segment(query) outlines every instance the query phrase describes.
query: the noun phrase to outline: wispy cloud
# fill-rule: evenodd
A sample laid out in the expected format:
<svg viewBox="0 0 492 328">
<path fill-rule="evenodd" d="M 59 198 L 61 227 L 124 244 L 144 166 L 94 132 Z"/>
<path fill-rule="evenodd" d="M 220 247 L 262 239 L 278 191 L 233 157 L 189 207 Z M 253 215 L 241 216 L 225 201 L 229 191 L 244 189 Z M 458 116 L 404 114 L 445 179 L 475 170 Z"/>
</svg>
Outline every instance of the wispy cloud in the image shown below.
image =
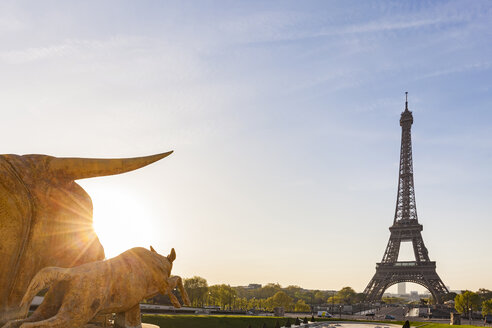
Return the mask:
<svg viewBox="0 0 492 328">
<path fill-rule="evenodd" d="M 227 35 L 232 36 L 234 41 L 238 41 L 241 43 L 258 42 L 262 42 L 287 39 L 291 39 L 293 31 L 297 30 L 302 23 L 309 21 L 310 16 L 305 14 L 287 11 L 281 12 L 265 12 L 253 13 L 248 15 L 244 15 L 223 21 L 218 24 L 218 29 Z"/>
<path fill-rule="evenodd" d="M 366 24 L 350 26 L 342 29 L 337 32 L 338 34 L 359 33 L 365 33 L 385 31 L 391 31 L 407 29 L 419 28 L 436 25 L 445 22 L 449 22 L 449 19 L 444 20 L 442 19 L 419 19 L 407 21 L 405 20 L 389 21 L 383 20 L 370 22 Z"/>
<path fill-rule="evenodd" d="M 436 70 L 416 77 L 416 80 L 438 77 L 451 74 L 467 72 L 468 71 L 481 71 L 488 70 L 492 68 L 492 62 L 478 62 L 480 63 L 469 64 L 458 67 L 452 67 Z"/>
<path fill-rule="evenodd" d="M 128 38 L 115 37 L 107 40 L 67 40 L 58 44 L 39 47 L 35 47 L 19 50 L 13 50 L 0 52 L 0 60 L 8 63 L 15 64 L 23 63 L 61 57 L 74 55 L 88 50 L 101 49 L 116 48 L 130 46 L 135 39 L 132 40 Z"/>
<path fill-rule="evenodd" d="M 464 8 L 452 3 L 444 5 L 436 5 L 430 8 L 428 7 L 397 15 L 392 11 L 390 15 L 377 15 L 378 19 L 362 22 L 358 20 L 350 20 L 341 24 L 323 19 L 324 11 L 318 13 L 274 12 L 255 13 L 221 23 L 221 29 L 236 36 L 244 36 L 234 40 L 240 42 L 270 42 L 293 41 L 313 38 L 342 36 L 373 33 L 396 32 L 404 30 L 431 28 L 440 29 L 445 25 L 466 24 L 471 23 L 479 17 L 486 17 L 491 9 L 486 6 L 479 6 L 472 8 Z"/>
</svg>

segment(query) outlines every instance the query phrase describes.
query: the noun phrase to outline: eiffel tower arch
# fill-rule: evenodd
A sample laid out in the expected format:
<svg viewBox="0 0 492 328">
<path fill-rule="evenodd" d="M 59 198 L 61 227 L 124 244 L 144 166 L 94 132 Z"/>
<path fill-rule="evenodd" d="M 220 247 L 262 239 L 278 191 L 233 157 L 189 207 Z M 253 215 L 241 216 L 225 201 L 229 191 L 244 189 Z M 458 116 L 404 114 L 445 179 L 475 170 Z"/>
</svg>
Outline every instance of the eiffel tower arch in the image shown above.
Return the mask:
<svg viewBox="0 0 492 328">
<path fill-rule="evenodd" d="M 414 188 L 411 134 L 411 126 L 413 122 L 412 112 L 408 110 L 408 99 L 406 99 L 404 112 L 401 113 L 400 124 L 402 132 L 397 200 L 393 225 L 389 228 L 390 232 L 390 238 L 381 262 L 376 264 L 376 272 L 364 291 L 366 301 L 371 302 L 380 300 L 385 290 L 395 284 L 402 282 L 410 282 L 418 284 L 428 289 L 438 304 L 442 302 L 442 297 L 449 292 L 436 271 L 436 263 L 430 259 L 421 234 L 423 227 L 418 221 Z M 415 261 L 398 261 L 399 250 L 402 242 L 412 242 Z"/>
</svg>

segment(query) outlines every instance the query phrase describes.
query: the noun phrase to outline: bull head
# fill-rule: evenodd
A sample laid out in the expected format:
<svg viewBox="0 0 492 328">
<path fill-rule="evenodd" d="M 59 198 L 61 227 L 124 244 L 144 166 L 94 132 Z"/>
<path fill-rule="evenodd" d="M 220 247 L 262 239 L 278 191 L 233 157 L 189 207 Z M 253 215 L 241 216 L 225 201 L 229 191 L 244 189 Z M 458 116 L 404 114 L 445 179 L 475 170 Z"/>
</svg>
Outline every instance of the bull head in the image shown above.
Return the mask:
<svg viewBox="0 0 492 328">
<path fill-rule="evenodd" d="M 30 281 L 41 268 L 49 266 L 70 267 L 93 261 L 104 259 L 104 251 L 92 227 L 92 204 L 90 196 L 73 180 L 124 173 L 146 166 L 171 154 L 171 152 L 144 157 L 117 159 L 59 158 L 43 155 L 0 155 L 0 325 L 7 320 L 25 316 L 28 309 L 17 308 Z"/>
</svg>

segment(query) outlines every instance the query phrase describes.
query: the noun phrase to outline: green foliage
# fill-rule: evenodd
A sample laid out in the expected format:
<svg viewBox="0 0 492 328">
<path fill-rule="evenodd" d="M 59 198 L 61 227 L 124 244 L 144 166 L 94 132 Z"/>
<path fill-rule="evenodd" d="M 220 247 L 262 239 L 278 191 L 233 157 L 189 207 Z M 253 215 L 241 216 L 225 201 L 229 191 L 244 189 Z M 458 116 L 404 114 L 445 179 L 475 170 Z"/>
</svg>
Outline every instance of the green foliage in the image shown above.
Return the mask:
<svg viewBox="0 0 492 328">
<path fill-rule="evenodd" d="M 464 315 L 467 316 L 469 315 L 469 310 L 470 308 L 472 312 L 479 309 L 480 303 L 480 298 L 478 294 L 470 291 L 465 291 L 461 294 L 456 296 L 455 299 L 455 308 L 459 313 Z"/>
<path fill-rule="evenodd" d="M 295 295 L 303 292 L 302 288 L 298 286 L 292 285 L 290 285 L 283 289 L 283 290 L 286 294 L 293 298 L 295 297 Z"/>
<path fill-rule="evenodd" d="M 260 288 L 233 287 L 223 284 L 208 287 L 206 279 L 196 276 L 183 281 L 193 306 L 215 305 L 225 309 L 256 309 L 272 311 L 274 307 L 283 307 L 285 311 L 307 312 L 311 311 L 311 305 L 317 305 L 325 303 L 347 304 L 349 305 L 364 302 L 364 293 L 356 293 L 351 287 L 344 287 L 334 295 L 330 291 L 310 290 L 305 290 L 295 285 L 290 285 L 284 288 L 275 283 L 270 283 Z M 468 315 L 470 306 L 475 311 L 479 310 L 484 301 L 492 299 L 492 290 L 481 288 L 475 293 L 466 290 L 461 296 L 452 292 L 443 296 L 443 302 L 455 299 L 455 307 L 461 314 Z M 385 297 L 381 300 L 388 304 L 406 304 L 405 299 L 394 297 Z M 158 295 L 149 302 L 160 304 L 171 305 L 167 296 Z M 434 304 L 434 298 L 421 299 L 421 304 Z"/>
<path fill-rule="evenodd" d="M 435 300 L 434 297 L 431 297 L 427 298 L 420 298 L 420 304 L 423 305 L 433 305 L 435 304 Z"/>
<path fill-rule="evenodd" d="M 308 312 L 312 309 L 311 308 L 308 304 L 306 304 L 304 300 L 299 299 L 295 304 L 295 311 L 298 312 Z"/>
<path fill-rule="evenodd" d="M 248 304 L 247 308 L 267 309 L 266 302 L 267 299 L 273 297 L 277 292 L 282 291 L 293 299 L 294 306 L 299 300 L 303 300 L 305 304 L 312 305 L 321 304 L 325 303 L 327 298 L 330 296 L 330 292 L 326 291 L 312 290 L 305 290 L 298 286 L 292 285 L 283 288 L 278 284 L 270 283 L 260 288 L 252 289 L 241 287 L 232 287 L 236 290 L 238 298 L 245 298 L 248 300 Z"/>
<path fill-rule="evenodd" d="M 211 304 L 220 306 L 223 309 L 232 309 L 236 305 L 237 291 L 229 285 L 222 284 L 220 285 L 214 285 L 209 287 L 209 291 L 210 301 Z"/>
<path fill-rule="evenodd" d="M 491 299 L 485 300 L 482 303 L 482 315 L 485 316 L 491 314 L 492 314 L 492 297 Z"/>
<path fill-rule="evenodd" d="M 446 301 L 454 300 L 457 295 L 455 292 L 450 292 L 442 296 L 442 299 L 441 297 L 442 302 L 448 302 Z"/>
<path fill-rule="evenodd" d="M 349 304 L 347 305 L 354 304 L 360 301 L 362 296 L 364 295 L 359 295 L 355 292 L 353 288 L 349 287 L 344 287 L 333 296 L 332 296 L 327 299 L 327 303 L 344 304 Z"/>
<path fill-rule="evenodd" d="M 193 278 L 184 279 L 184 286 L 187 292 L 191 302 L 192 306 L 202 306 L 206 303 L 208 294 L 208 285 L 206 279 L 198 276 L 191 277 Z"/>
<path fill-rule="evenodd" d="M 482 302 L 487 300 L 492 299 L 492 291 L 488 290 L 489 289 L 480 288 L 477 292 Z"/>
<path fill-rule="evenodd" d="M 292 323 L 291 325 L 290 319 L 288 319 L 286 324 L 285 327 L 291 327 Z"/>
<path fill-rule="evenodd" d="M 278 292 L 282 290 L 281 286 L 279 284 L 269 283 L 261 288 L 258 292 L 256 298 L 261 298 L 265 299 L 271 297 L 277 293 Z"/>
<path fill-rule="evenodd" d="M 406 299 L 397 297 L 383 297 L 381 301 L 387 304 L 405 304 L 409 302 Z"/>
<path fill-rule="evenodd" d="M 280 328 L 280 325 L 278 320 L 277 319 L 275 326 L 275 328 Z"/>
<path fill-rule="evenodd" d="M 291 311 L 293 307 L 293 299 L 286 294 L 285 292 L 281 291 L 279 291 L 274 295 L 266 300 L 266 309 L 270 311 L 271 311 L 276 307 L 283 307 L 285 311 Z"/>
</svg>

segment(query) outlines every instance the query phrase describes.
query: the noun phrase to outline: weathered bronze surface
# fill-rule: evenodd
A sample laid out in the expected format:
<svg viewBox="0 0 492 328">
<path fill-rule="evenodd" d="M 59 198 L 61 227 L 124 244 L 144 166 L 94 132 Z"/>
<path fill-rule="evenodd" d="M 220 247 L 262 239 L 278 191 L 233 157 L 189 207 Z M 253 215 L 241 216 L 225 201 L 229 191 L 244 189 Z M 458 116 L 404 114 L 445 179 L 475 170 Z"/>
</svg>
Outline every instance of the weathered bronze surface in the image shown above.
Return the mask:
<svg viewBox="0 0 492 328">
<path fill-rule="evenodd" d="M 39 270 L 47 266 L 72 267 L 86 263 L 104 259 L 104 251 L 92 227 L 92 203 L 89 196 L 74 180 L 93 177 L 123 173 L 142 167 L 168 156 L 171 152 L 151 156 L 126 159 L 105 159 L 59 158 L 43 155 L 0 155 L 0 325 L 8 320 L 25 317 L 29 306 L 18 307 L 30 281 Z"/>
<path fill-rule="evenodd" d="M 29 285 L 28 289 L 22 300 L 22 307 L 28 306 L 36 294 L 42 290 L 53 285 L 46 294 L 45 300 L 31 316 L 25 319 L 14 320 L 7 323 L 3 328 L 37 328 L 80 327 L 87 323 L 97 314 L 116 313 L 115 325 L 121 327 L 141 327 L 139 302 L 144 299 L 152 297 L 159 293 L 168 294 L 175 307 L 181 307 L 180 303 L 171 291 L 178 285 L 185 305 L 191 304 L 180 277 L 176 276 L 170 277 L 173 262 L 177 256 L 173 248 L 167 257 L 160 255 L 151 247 L 150 251 L 144 248 L 133 248 L 112 259 L 84 264 L 73 268 L 47 267 L 38 272 Z"/>
</svg>

